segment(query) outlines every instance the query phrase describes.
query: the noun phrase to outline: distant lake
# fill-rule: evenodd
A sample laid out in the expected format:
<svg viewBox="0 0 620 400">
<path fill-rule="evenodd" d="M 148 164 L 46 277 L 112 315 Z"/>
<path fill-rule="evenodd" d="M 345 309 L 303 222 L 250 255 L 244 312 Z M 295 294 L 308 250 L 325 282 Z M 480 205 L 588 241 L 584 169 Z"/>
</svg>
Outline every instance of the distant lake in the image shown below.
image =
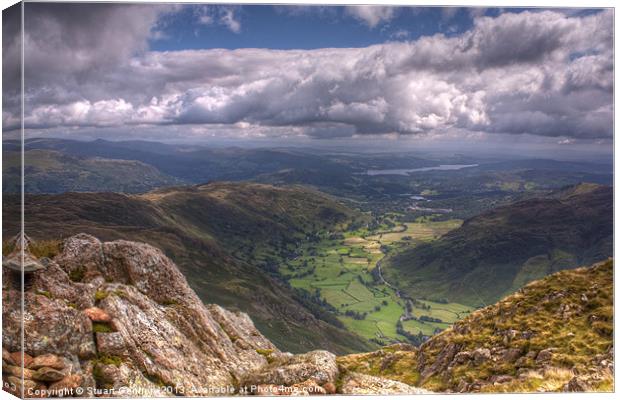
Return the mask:
<svg viewBox="0 0 620 400">
<path fill-rule="evenodd" d="M 438 166 L 418 168 L 412 169 L 391 169 L 371 170 L 367 170 L 366 174 L 371 176 L 380 175 L 403 175 L 405 176 L 413 172 L 422 172 L 434 170 L 458 170 L 466 168 L 479 166 L 476 164 L 466 165 L 460 164 L 443 164 Z"/>
</svg>

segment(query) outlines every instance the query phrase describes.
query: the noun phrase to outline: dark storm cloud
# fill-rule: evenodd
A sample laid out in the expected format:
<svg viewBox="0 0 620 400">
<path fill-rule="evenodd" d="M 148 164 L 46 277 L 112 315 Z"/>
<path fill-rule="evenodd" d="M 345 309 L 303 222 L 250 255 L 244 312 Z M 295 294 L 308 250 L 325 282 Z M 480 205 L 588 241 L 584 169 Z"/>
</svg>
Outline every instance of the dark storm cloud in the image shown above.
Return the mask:
<svg viewBox="0 0 620 400">
<path fill-rule="evenodd" d="M 3 118 L 19 115 L 21 111 L 21 96 L 20 92 L 21 72 L 21 11 L 21 4 L 18 4 L 4 10 L 2 16 L 3 20 L 2 35 L 3 41 L 2 46 L 3 58 L 2 56 L 3 112 Z"/>
<path fill-rule="evenodd" d="M 98 127 L 189 124 L 220 129 L 224 126 L 240 135 L 282 134 L 283 127 L 294 133 L 324 138 L 368 134 L 410 134 L 454 131 L 568 136 L 582 138 L 607 138 L 612 136 L 613 41 L 613 14 L 609 10 L 586 16 L 572 16 L 552 11 L 505 13 L 496 18 L 476 16 L 472 30 L 456 36 L 437 35 L 403 43 L 389 43 L 362 48 L 301 50 L 238 49 L 191 50 L 167 52 L 148 51 L 148 39 L 157 33 L 159 17 L 175 10 L 162 6 L 86 5 L 81 8 L 33 5 L 27 21 L 26 51 L 28 60 L 26 124 L 31 127 L 93 126 Z M 374 10 L 357 14 L 370 26 L 391 18 L 389 10 Z M 15 115 L 3 115 L 5 124 L 15 123 Z"/>
</svg>

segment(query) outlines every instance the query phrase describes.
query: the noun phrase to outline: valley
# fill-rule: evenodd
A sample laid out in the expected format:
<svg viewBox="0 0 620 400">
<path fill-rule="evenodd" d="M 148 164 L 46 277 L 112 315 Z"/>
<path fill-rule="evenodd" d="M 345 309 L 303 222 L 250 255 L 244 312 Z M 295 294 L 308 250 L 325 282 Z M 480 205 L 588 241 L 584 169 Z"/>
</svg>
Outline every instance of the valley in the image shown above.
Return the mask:
<svg viewBox="0 0 620 400">
<path fill-rule="evenodd" d="M 329 232 L 318 235 L 310 241 L 303 243 L 291 259 L 284 260 L 278 271 L 293 287 L 306 290 L 321 298 L 351 332 L 355 332 L 368 340 L 380 345 L 404 341 L 420 344 L 427 337 L 444 329 L 467 314 L 472 308 L 463 305 L 434 302 L 404 295 L 395 285 L 385 281 L 381 275 L 381 261 L 392 248 L 409 245 L 412 241 L 426 242 L 435 239 L 460 225 L 460 220 L 435 221 L 430 218 L 420 218 L 418 222 L 398 224 L 393 221 L 398 215 L 391 215 L 384 223 L 372 230 L 366 228 L 341 232 Z"/>
<path fill-rule="evenodd" d="M 611 187 L 592 184 L 581 184 L 551 192 L 544 196 L 523 200 L 487 211 L 465 221 L 460 227 L 449 232 L 438 240 L 399 250 L 391 254 L 383 265 L 383 273 L 387 280 L 397 280 L 405 293 L 427 296 L 434 300 L 445 299 L 477 308 L 485 306 L 517 290 L 528 282 L 558 271 L 596 262 L 612 255 L 613 222 L 610 217 L 613 205 Z"/>
<path fill-rule="evenodd" d="M 105 240 L 138 240 L 160 248 L 177 263 L 201 299 L 248 313 L 262 332 L 283 350 L 296 351 L 323 348 L 342 354 L 374 349 L 396 343 L 422 344 L 433 335 L 448 328 L 477 309 L 515 291 L 527 283 L 557 271 L 605 259 L 610 255 L 611 197 L 609 165 L 585 162 L 509 159 L 444 154 L 431 156 L 410 152 L 372 154 L 302 148 L 212 148 L 190 145 L 171 145 L 152 142 L 81 142 L 57 139 L 34 139 L 26 141 L 26 227 L 32 237 L 59 243 L 67 236 L 85 232 Z M 5 140 L 4 235 L 12 238 L 18 226 L 17 168 L 19 144 Z"/>
</svg>

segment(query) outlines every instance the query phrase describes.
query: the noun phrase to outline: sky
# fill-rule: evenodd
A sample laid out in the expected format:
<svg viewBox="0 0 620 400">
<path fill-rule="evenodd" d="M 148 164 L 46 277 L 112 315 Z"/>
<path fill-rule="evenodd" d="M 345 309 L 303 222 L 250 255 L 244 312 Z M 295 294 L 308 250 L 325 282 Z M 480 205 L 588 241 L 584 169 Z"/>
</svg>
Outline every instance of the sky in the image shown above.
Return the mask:
<svg viewBox="0 0 620 400">
<path fill-rule="evenodd" d="M 611 150 L 613 133 L 613 10 L 605 9 L 436 8 L 369 6 L 252 6 L 177 4 L 59 4 L 25 3 L 25 125 L 27 135 L 76 138 L 145 139 L 207 142 L 221 139 L 297 141 L 330 140 L 413 145 L 447 142 L 469 146 L 526 143 L 532 146 L 600 147 Z M 19 69 L 10 61 L 19 59 L 20 46 L 13 14 L 3 13 L 3 124 L 5 132 L 19 132 Z"/>
</svg>

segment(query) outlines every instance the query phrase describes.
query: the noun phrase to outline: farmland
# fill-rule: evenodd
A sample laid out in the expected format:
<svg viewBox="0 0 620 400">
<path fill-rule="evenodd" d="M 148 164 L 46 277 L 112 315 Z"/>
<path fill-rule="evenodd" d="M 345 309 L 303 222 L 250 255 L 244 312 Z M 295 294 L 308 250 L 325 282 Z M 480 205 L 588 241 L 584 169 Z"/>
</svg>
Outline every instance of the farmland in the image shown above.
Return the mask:
<svg viewBox="0 0 620 400">
<path fill-rule="evenodd" d="M 281 264 L 279 273 L 294 287 L 305 290 L 322 298 L 348 329 L 377 344 L 385 344 L 397 341 L 406 341 L 413 336 L 428 336 L 451 325 L 455 321 L 465 316 L 471 309 L 460 304 L 431 302 L 427 300 L 402 297 L 395 286 L 378 278 L 375 269 L 378 263 L 390 249 L 409 243 L 432 241 L 460 225 L 461 220 L 435 221 L 431 218 L 418 219 L 414 222 L 400 223 L 393 220 L 399 217 L 395 214 L 373 230 L 365 228 L 352 231 L 322 233 L 317 241 L 302 244 L 295 256 Z"/>
</svg>

